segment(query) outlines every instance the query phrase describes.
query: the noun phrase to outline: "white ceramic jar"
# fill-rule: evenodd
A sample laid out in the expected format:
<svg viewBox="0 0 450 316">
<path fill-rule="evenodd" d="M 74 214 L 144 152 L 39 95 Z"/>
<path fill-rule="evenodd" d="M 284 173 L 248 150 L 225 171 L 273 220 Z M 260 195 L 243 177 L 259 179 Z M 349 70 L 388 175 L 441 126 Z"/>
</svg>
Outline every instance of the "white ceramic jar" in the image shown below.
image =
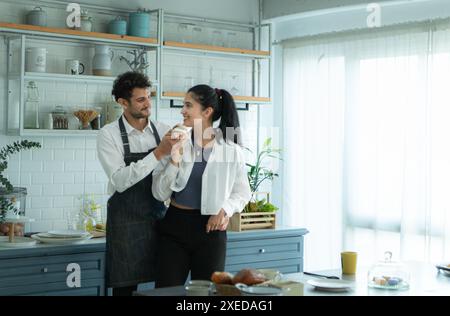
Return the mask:
<svg viewBox="0 0 450 316">
<path fill-rule="evenodd" d="M 46 48 L 35 47 L 31 47 L 26 49 L 26 66 L 25 68 L 27 72 L 46 72 L 46 58 L 47 52 Z"/>
<path fill-rule="evenodd" d="M 95 48 L 95 54 L 93 60 L 92 66 L 94 75 L 105 76 L 111 76 L 112 74 L 111 69 L 112 61 L 114 57 L 114 53 L 110 47 L 106 45 L 96 45 Z"/>
</svg>

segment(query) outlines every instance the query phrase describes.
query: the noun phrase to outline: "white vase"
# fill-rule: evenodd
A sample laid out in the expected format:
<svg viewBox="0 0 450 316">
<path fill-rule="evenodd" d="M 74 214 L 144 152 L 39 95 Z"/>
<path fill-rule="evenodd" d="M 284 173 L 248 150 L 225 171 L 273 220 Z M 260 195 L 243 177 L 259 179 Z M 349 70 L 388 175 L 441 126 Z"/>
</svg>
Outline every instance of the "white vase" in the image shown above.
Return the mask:
<svg viewBox="0 0 450 316">
<path fill-rule="evenodd" d="M 110 76 L 112 75 L 111 70 L 112 61 L 114 56 L 114 53 L 110 47 L 105 45 L 97 45 L 99 46 L 95 46 L 95 54 L 93 60 L 93 67 L 92 65 L 94 75 L 105 76 Z"/>
</svg>

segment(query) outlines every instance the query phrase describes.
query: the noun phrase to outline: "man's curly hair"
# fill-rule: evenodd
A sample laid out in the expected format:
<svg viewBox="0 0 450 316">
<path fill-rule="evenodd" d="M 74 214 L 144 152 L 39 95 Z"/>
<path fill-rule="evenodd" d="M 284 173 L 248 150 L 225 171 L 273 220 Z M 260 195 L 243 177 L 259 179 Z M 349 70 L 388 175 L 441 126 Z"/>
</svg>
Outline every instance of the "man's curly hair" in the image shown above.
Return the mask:
<svg viewBox="0 0 450 316">
<path fill-rule="evenodd" d="M 118 76 L 115 80 L 113 84 L 112 94 L 117 102 L 120 97 L 129 101 L 130 101 L 132 94 L 133 88 L 147 88 L 151 87 L 151 83 L 149 79 L 146 75 L 138 72 L 129 71 L 122 74 Z"/>
</svg>

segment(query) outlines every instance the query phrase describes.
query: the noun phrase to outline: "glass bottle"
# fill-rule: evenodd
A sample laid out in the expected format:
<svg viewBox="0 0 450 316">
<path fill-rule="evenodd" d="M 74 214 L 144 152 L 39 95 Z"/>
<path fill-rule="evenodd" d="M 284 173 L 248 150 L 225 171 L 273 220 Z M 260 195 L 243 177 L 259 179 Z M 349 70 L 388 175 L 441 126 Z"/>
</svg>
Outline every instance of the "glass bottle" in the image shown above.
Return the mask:
<svg viewBox="0 0 450 316">
<path fill-rule="evenodd" d="M 39 129 L 39 94 L 37 84 L 33 81 L 29 81 L 27 88 L 27 98 L 25 102 L 24 113 L 24 129 Z"/>
</svg>

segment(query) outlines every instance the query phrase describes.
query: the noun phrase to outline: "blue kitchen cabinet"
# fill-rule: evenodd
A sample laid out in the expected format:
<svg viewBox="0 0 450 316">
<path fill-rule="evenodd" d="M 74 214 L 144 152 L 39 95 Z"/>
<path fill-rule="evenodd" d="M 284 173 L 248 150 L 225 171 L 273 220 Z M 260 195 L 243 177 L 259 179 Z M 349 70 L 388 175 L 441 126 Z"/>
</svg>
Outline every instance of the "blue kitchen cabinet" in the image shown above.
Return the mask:
<svg viewBox="0 0 450 316">
<path fill-rule="evenodd" d="M 283 273 L 303 272 L 303 254 L 304 236 L 309 232 L 305 229 L 301 228 L 278 228 L 276 229 L 253 230 L 238 232 L 228 232 L 228 237 L 226 261 L 225 271 L 234 273 L 244 268 L 265 269 L 276 269 Z"/>
<path fill-rule="evenodd" d="M 14 249 L 0 248 L 0 295 L 81 295 L 105 295 L 105 241 L 101 240 L 92 240 L 85 244 L 69 245 L 49 245 L 39 244 L 32 248 Z"/>
</svg>

